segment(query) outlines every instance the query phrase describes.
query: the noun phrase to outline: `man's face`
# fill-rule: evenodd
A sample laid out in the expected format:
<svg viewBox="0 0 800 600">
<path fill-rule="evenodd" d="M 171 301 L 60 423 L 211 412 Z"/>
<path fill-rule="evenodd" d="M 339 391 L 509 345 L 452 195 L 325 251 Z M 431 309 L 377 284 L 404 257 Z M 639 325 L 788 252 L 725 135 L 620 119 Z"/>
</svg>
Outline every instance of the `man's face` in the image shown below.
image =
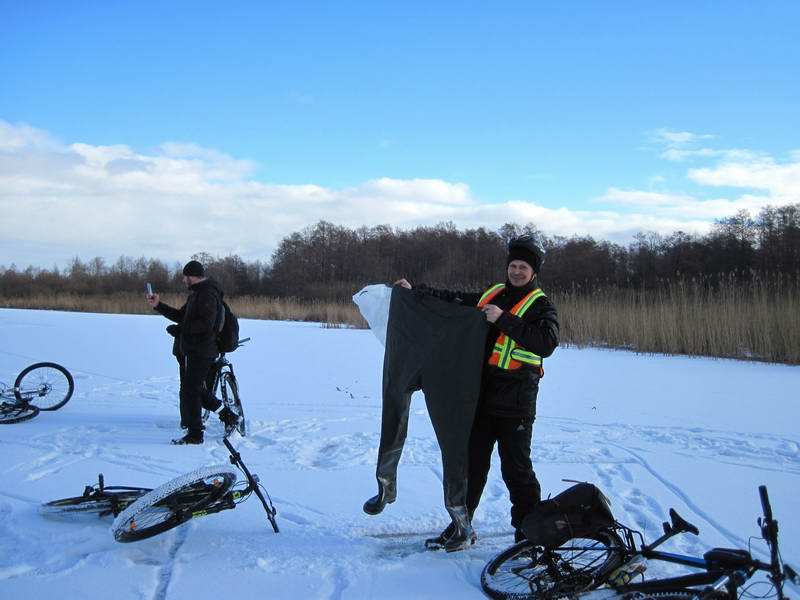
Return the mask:
<svg viewBox="0 0 800 600">
<path fill-rule="evenodd" d="M 521 287 L 526 285 L 531 281 L 535 274 L 531 266 L 527 262 L 520 260 L 512 260 L 509 264 L 507 270 L 507 276 L 513 287 Z"/>
<path fill-rule="evenodd" d="M 187 288 L 202 280 L 202 278 L 193 276 L 183 275 L 182 279 Z"/>
</svg>

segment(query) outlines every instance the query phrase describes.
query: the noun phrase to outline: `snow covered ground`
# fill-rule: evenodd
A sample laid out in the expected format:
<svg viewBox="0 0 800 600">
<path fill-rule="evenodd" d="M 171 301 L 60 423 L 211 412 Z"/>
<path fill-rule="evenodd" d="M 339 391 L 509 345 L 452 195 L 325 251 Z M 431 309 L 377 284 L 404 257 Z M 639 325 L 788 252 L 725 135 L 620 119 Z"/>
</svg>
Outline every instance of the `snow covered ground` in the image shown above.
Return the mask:
<svg viewBox="0 0 800 600">
<path fill-rule="evenodd" d="M 235 440 L 247 465 L 260 476 L 276 504 L 281 533 L 273 534 L 257 499 L 137 544 L 116 544 L 109 531 L 110 519 L 59 520 L 41 517 L 36 509 L 41 501 L 78 494 L 102 472 L 107 484 L 153 487 L 199 466 L 227 461 L 218 423 L 209 427 L 203 447 L 171 447 L 167 441 L 178 434 L 177 368 L 162 317 L 0 310 L 0 380 L 10 383 L 25 365 L 46 359 L 64 364 L 76 377 L 76 395 L 61 411 L 44 413 L 29 422 L 0 427 L 0 598 L 152 599 L 205 598 L 480 598 L 480 570 L 491 556 L 511 542 L 508 499 L 496 461 L 474 524 L 480 540 L 472 550 L 450 555 L 422 551 L 422 538 L 437 533 L 447 523 L 442 501 L 440 455 L 421 395 L 414 398 L 408 440 L 399 471 L 398 500 L 379 516 L 365 516 L 360 505 L 375 492 L 374 469 L 379 438 L 382 348 L 370 332 L 279 322 L 242 321 L 242 336 L 252 336 L 252 343 L 233 354 L 251 434 Z M 534 434 L 534 463 L 545 493 L 556 493 L 568 486 L 561 478 L 594 481 L 606 492 L 618 519 L 641 529 L 649 540 L 657 536 L 670 506 L 700 528 L 700 538 L 686 535 L 672 544 L 672 550 L 700 553 L 713 546 L 744 546 L 757 532 L 758 484 L 767 483 L 780 529 L 784 559 L 800 563 L 800 522 L 796 509 L 800 479 L 799 368 L 733 361 L 638 355 L 616 351 L 561 349 L 547 362 Z"/>
</svg>

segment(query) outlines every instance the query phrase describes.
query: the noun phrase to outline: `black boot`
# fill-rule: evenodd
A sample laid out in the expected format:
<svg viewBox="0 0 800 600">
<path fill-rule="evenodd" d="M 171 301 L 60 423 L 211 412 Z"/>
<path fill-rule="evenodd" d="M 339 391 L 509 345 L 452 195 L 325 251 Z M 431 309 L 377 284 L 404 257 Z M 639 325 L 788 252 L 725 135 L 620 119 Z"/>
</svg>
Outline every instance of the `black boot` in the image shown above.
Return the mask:
<svg viewBox="0 0 800 600">
<path fill-rule="evenodd" d="M 176 445 L 192 445 L 203 444 L 204 440 L 203 434 L 202 430 L 196 431 L 189 430 L 189 432 L 181 438 L 171 440 L 171 444 Z"/>
<path fill-rule="evenodd" d="M 455 525 L 451 522 L 437 537 L 425 539 L 425 547 L 429 550 L 440 550 L 444 548 L 445 544 L 455 531 Z M 473 530 L 472 537 L 472 543 L 475 543 L 477 537 Z"/>
<path fill-rule="evenodd" d="M 379 490 L 377 495 L 372 497 L 365 502 L 363 506 L 364 512 L 370 515 L 376 515 L 382 512 L 387 504 L 393 503 L 396 498 L 396 482 L 378 478 L 378 484 Z"/>
<path fill-rule="evenodd" d="M 230 436 L 239 425 L 241 417 L 227 407 L 225 407 L 219 411 L 218 416 L 220 420 L 224 423 L 225 437 Z"/>
<path fill-rule="evenodd" d="M 448 511 L 453 519 L 452 525 L 454 530 L 452 535 L 446 539 L 442 547 L 447 552 L 453 552 L 467 549 L 478 539 L 471 525 L 470 518 L 466 507 L 448 507 Z"/>
</svg>

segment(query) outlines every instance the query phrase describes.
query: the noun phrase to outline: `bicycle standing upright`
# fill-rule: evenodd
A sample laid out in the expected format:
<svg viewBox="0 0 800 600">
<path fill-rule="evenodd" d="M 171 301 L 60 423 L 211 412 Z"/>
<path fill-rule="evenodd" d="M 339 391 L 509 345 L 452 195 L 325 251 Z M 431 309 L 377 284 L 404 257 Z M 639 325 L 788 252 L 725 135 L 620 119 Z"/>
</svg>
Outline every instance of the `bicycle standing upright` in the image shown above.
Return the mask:
<svg viewBox="0 0 800 600">
<path fill-rule="evenodd" d="M 226 354 L 222 352 L 210 369 L 213 374 L 213 385 L 211 391 L 214 397 L 218 397 L 226 407 L 239 417 L 235 430 L 242 436 L 246 436 L 246 425 L 244 413 L 239 393 L 239 389 L 232 363 L 226 358 Z M 207 420 L 211 411 L 204 409 L 202 415 L 203 423 Z M 248 337 L 238 341 L 237 348 L 242 346 L 252 338 Z"/>
</svg>

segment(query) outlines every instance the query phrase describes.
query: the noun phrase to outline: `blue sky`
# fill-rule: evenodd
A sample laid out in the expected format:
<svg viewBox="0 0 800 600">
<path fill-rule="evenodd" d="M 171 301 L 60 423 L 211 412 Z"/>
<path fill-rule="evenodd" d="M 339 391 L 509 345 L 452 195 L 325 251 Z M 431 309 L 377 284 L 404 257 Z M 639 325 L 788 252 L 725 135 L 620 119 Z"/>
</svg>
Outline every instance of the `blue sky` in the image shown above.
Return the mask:
<svg viewBox="0 0 800 600">
<path fill-rule="evenodd" d="M 636 230 L 703 232 L 714 219 L 767 205 L 800 202 L 800 84 L 799 3 L 795 2 L 583 2 L 309 2 L 303 3 L 237 2 L 231 7 L 209 2 L 60 2 L 0 3 L 0 206 L 9 227 L 0 237 L 0 264 L 53 264 L 78 256 L 134 254 L 179 259 L 199 250 L 267 258 L 281 237 L 323 218 L 349 226 L 388 223 L 404 227 L 452 220 L 462 227 L 496 227 L 507 221 L 532 222 L 549 234 L 582 234 L 625 242 Z M 31 219 L 50 220 L 30 232 Z"/>
</svg>

